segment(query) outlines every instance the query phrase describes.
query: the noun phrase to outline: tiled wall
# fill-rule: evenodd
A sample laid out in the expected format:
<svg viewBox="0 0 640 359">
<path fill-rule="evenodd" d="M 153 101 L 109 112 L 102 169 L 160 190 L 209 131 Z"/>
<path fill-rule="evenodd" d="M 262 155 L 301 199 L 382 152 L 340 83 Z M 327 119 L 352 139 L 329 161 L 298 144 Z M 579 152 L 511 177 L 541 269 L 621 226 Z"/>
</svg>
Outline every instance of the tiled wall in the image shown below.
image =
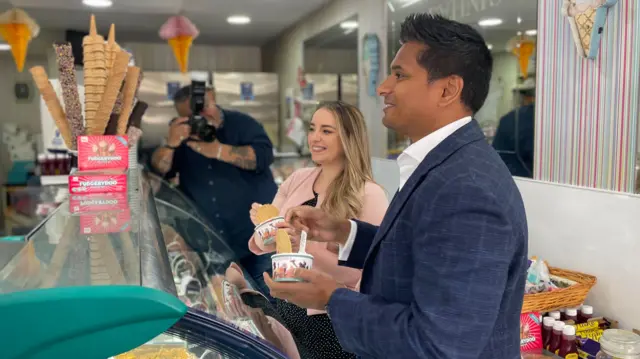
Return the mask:
<svg viewBox="0 0 640 359">
<path fill-rule="evenodd" d="M 536 129 L 536 152 L 534 174 L 536 179 L 582 186 L 628 192 L 634 192 L 634 171 L 637 145 L 640 93 L 638 89 L 640 82 L 640 5 L 637 0 L 621 0 L 609 11 L 598 58 L 594 60 L 583 59 L 577 53 L 567 19 L 561 13 L 562 0 L 539 0 Z"/>
</svg>

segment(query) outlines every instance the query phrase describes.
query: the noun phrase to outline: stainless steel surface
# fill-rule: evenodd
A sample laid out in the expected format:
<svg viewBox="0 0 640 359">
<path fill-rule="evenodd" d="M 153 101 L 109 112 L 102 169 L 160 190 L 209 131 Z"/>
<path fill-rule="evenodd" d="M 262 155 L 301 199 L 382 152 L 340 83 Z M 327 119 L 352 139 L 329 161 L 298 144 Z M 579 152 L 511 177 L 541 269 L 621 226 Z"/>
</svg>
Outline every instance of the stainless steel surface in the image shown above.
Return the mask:
<svg viewBox="0 0 640 359">
<path fill-rule="evenodd" d="M 341 100 L 354 106 L 358 106 L 358 74 L 340 74 L 341 82 Z"/>
<path fill-rule="evenodd" d="M 321 102 L 326 101 L 338 100 L 338 74 L 306 74 L 306 78 L 308 82 L 313 84 L 314 96 L 314 100 Z"/>
<path fill-rule="evenodd" d="M 168 125 L 172 118 L 177 116 L 172 99 L 168 95 L 168 84 L 172 82 L 178 82 L 181 87 L 191 84 L 191 78 L 189 74 L 184 74 L 177 72 L 145 72 L 138 95 L 140 100 L 146 102 L 149 106 L 143 118 L 141 128 L 143 135 L 141 144 L 145 148 L 155 147 L 161 145 L 168 132 Z"/>
<path fill-rule="evenodd" d="M 262 124 L 275 147 L 279 147 L 280 140 L 279 135 L 279 86 L 277 74 L 273 73 L 257 73 L 229 72 L 214 72 L 212 76 L 213 78 L 213 85 L 216 91 L 216 100 L 217 104 L 224 108 L 235 110 L 248 114 Z M 243 99 L 241 95 L 241 83 L 248 83 L 252 84 L 253 92 L 253 99 Z"/>
</svg>

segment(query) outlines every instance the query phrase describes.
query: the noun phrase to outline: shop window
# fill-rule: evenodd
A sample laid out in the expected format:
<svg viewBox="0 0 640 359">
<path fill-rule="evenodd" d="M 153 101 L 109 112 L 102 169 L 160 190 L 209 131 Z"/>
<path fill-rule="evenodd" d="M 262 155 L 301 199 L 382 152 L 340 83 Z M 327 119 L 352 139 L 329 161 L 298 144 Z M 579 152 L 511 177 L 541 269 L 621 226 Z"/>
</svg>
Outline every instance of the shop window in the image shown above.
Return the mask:
<svg viewBox="0 0 640 359">
<path fill-rule="evenodd" d="M 488 142 L 494 146 L 507 165 L 514 176 L 533 177 L 534 115 L 535 90 L 536 86 L 535 60 L 537 44 L 537 1 L 527 0 L 434 0 L 427 1 L 404 0 L 389 0 L 389 25 L 388 42 L 389 60 L 391 61 L 400 47 L 400 26 L 405 17 L 411 13 L 422 12 L 438 13 L 451 19 L 473 26 L 484 38 L 493 55 L 494 64 L 489 94 L 482 109 L 474 116 L 481 126 Z M 400 154 L 410 143 L 407 138 L 390 130 L 388 138 L 389 157 L 393 158 Z"/>
</svg>

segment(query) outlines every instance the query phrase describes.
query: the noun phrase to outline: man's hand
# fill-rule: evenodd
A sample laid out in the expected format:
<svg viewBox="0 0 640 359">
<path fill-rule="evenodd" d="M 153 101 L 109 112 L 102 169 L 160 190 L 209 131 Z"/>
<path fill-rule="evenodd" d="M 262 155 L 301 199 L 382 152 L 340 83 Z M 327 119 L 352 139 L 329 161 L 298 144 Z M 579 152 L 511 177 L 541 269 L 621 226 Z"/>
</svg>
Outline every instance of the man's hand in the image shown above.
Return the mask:
<svg viewBox="0 0 640 359">
<path fill-rule="evenodd" d="M 304 269 L 296 269 L 295 276 L 304 280 L 304 282 L 274 282 L 267 273 L 263 274 L 265 282 L 270 289 L 271 296 L 290 302 L 300 307 L 320 310 L 324 310 L 332 295 L 336 289 L 346 287 L 340 284 L 331 277 L 323 273 L 317 271 Z"/>
<path fill-rule="evenodd" d="M 180 145 L 183 141 L 189 137 L 191 129 L 191 127 L 187 124 L 188 118 L 178 118 L 170 123 L 169 134 L 167 140 L 167 144 L 172 147 L 176 147 Z"/>
<path fill-rule="evenodd" d="M 308 206 L 303 206 L 290 209 L 285 216 L 285 220 L 286 224 L 279 224 L 278 227 L 283 228 L 291 227 L 297 231 L 306 231 L 308 235 L 308 239 L 319 242 L 326 242 L 342 244 L 346 242 L 348 236 L 351 228 L 351 224 L 348 220 L 340 219 L 334 217 L 321 209 Z"/>
</svg>

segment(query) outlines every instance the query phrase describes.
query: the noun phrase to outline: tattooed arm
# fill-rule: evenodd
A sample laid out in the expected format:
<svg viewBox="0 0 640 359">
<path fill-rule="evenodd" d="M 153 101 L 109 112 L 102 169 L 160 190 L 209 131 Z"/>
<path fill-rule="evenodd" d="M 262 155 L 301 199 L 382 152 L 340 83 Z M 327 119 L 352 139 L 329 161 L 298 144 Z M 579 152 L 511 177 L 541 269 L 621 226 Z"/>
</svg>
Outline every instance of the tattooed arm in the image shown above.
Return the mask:
<svg viewBox="0 0 640 359">
<path fill-rule="evenodd" d="M 151 162 L 154 169 L 160 173 L 160 174 L 165 175 L 171 170 L 174 156 L 175 150 L 165 147 L 160 147 L 153 153 Z"/>
<path fill-rule="evenodd" d="M 194 142 L 189 142 L 188 145 L 195 151 L 209 158 L 216 159 L 228 163 L 245 170 L 256 170 L 257 166 L 256 153 L 252 146 L 234 146 L 223 144 L 216 140 L 216 141 L 210 143 Z"/>
<path fill-rule="evenodd" d="M 171 170 L 173 166 L 173 161 L 175 150 L 167 147 L 159 147 L 153 154 L 151 163 L 154 169 L 163 175 L 167 175 Z M 188 118 L 180 118 L 172 121 L 169 127 L 169 133 L 167 137 L 167 144 L 172 147 L 178 147 L 182 142 L 185 139 L 190 135 L 190 128 L 187 124 Z"/>
</svg>

